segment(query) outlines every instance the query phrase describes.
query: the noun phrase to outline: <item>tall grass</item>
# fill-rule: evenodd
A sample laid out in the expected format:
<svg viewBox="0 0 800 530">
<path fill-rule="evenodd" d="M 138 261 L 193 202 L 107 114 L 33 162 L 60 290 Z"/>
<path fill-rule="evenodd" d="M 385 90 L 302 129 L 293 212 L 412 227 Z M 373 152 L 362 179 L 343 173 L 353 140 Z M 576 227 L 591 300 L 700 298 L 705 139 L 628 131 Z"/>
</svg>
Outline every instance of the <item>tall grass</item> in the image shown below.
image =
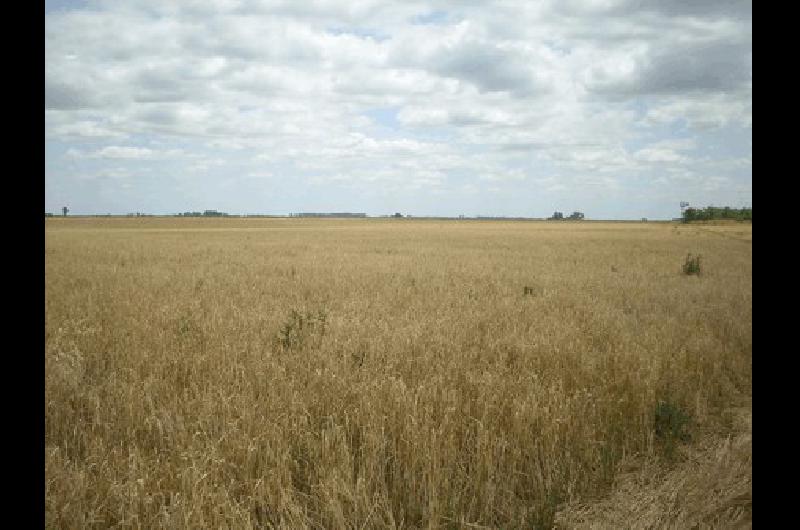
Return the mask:
<svg viewBox="0 0 800 530">
<path fill-rule="evenodd" d="M 752 324 L 752 248 L 750 243 L 658 224 L 572 224 L 355 220 L 53 219 L 46 228 L 46 427 L 46 519 L 48 527 L 303 528 L 457 528 L 469 525 L 509 528 L 549 528 L 560 505 L 605 495 L 626 457 L 661 459 L 670 455 L 656 429 L 665 402 L 692 420 L 680 423 L 692 432 L 674 442 L 685 445 L 707 433 L 725 434 L 725 410 L 747 403 L 751 394 Z M 677 268 L 689 249 L 703 254 L 703 277 L 689 283 Z"/>
</svg>

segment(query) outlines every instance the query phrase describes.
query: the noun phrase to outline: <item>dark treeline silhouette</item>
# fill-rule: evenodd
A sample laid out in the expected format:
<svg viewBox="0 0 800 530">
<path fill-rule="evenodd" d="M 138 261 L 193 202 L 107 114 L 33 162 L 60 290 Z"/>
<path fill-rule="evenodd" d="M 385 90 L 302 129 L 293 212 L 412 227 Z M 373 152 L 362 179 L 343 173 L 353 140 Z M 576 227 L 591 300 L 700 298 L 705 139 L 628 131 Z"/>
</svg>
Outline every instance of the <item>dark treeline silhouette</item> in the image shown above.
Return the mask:
<svg viewBox="0 0 800 530">
<path fill-rule="evenodd" d="M 565 218 L 562 212 L 555 211 L 552 217 L 548 218 L 548 220 L 584 220 L 584 215 L 582 212 L 574 211 L 570 216 Z"/>
<path fill-rule="evenodd" d="M 709 206 L 705 208 L 688 208 L 684 210 L 682 218 L 683 222 L 717 220 L 725 220 L 752 221 L 752 208 L 743 208 L 719 207 Z"/>
<path fill-rule="evenodd" d="M 203 212 L 186 212 L 177 214 L 177 216 L 188 217 L 229 217 L 230 215 L 224 212 L 219 212 L 215 210 L 206 210 Z"/>
<path fill-rule="evenodd" d="M 320 212 L 303 212 L 299 213 L 290 214 L 290 216 L 295 217 L 321 217 L 344 218 L 363 218 L 367 217 L 366 213 L 337 212 L 326 213 Z"/>
</svg>

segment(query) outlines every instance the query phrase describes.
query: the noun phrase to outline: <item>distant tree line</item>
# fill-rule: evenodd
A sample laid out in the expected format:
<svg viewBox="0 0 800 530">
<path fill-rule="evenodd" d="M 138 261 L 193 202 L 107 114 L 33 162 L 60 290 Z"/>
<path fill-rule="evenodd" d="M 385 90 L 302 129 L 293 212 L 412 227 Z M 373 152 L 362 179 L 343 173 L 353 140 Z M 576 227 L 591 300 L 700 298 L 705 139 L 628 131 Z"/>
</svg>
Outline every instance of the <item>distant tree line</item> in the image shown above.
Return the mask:
<svg viewBox="0 0 800 530">
<path fill-rule="evenodd" d="M 347 218 L 363 218 L 367 217 L 366 213 L 338 212 L 302 212 L 290 214 L 290 217 L 314 217 Z"/>
<path fill-rule="evenodd" d="M 219 212 L 215 210 L 206 210 L 203 212 L 190 212 L 178 213 L 177 216 L 190 217 L 229 217 L 229 214 L 224 212 Z"/>
<path fill-rule="evenodd" d="M 727 206 L 723 207 L 718 207 L 710 206 L 705 208 L 688 208 L 684 210 L 682 218 L 683 222 L 717 220 L 725 220 L 752 221 L 752 208 L 732 208 Z"/>
<path fill-rule="evenodd" d="M 555 211 L 552 217 L 548 218 L 548 220 L 584 220 L 584 213 L 577 211 L 574 212 L 565 218 L 562 212 Z"/>
</svg>

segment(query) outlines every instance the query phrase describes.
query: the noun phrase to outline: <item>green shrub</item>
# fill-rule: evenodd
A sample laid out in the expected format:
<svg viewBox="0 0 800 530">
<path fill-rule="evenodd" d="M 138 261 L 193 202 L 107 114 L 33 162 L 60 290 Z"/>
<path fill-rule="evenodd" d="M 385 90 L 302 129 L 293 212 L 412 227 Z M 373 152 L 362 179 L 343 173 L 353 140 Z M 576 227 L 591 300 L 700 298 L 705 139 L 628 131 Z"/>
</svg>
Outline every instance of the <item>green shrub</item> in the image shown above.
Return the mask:
<svg viewBox="0 0 800 530">
<path fill-rule="evenodd" d="M 690 416 L 678 405 L 672 402 L 660 400 L 656 407 L 654 417 L 654 426 L 656 435 L 660 438 L 677 440 L 688 441 L 689 437 L 687 429 L 690 422 Z"/>
<path fill-rule="evenodd" d="M 701 258 L 699 255 L 694 257 L 689 253 L 683 266 L 683 273 L 687 275 L 699 275 L 701 272 Z"/>
<path fill-rule="evenodd" d="M 688 413 L 679 405 L 673 402 L 661 400 L 657 404 L 654 415 L 654 428 L 657 439 L 660 443 L 664 456 L 671 460 L 675 455 L 675 452 L 678 442 L 687 442 L 691 439 L 688 429 L 691 419 Z"/>
</svg>

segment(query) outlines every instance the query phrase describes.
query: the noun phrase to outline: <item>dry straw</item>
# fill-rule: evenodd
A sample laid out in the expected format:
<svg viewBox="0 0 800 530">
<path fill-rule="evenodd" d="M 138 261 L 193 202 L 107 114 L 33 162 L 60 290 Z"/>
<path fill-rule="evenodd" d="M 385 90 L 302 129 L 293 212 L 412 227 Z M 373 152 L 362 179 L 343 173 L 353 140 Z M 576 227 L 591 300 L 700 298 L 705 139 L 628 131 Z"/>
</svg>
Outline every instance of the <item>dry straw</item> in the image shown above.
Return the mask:
<svg viewBox="0 0 800 530">
<path fill-rule="evenodd" d="M 752 253 L 750 229 L 734 226 L 730 238 L 682 227 L 680 236 L 667 224 L 539 223 L 281 219 L 51 219 L 46 226 L 46 453 L 46 524 L 53 528 L 550 528 L 555 523 L 580 526 L 588 513 L 617 527 L 620 506 L 639 497 L 619 484 L 633 461 L 665 510 L 636 514 L 643 527 L 658 526 L 671 517 L 685 527 L 704 521 L 746 521 L 749 513 L 749 451 L 728 412 L 750 407 L 752 348 Z M 705 449 L 732 464 L 716 479 L 706 458 L 693 472 L 686 456 Z M 692 282 L 675 269 L 689 250 L 703 255 L 703 278 Z M 687 491 L 682 506 L 666 505 L 672 491 Z M 721 507 L 715 515 L 695 509 L 700 505 Z"/>
</svg>

